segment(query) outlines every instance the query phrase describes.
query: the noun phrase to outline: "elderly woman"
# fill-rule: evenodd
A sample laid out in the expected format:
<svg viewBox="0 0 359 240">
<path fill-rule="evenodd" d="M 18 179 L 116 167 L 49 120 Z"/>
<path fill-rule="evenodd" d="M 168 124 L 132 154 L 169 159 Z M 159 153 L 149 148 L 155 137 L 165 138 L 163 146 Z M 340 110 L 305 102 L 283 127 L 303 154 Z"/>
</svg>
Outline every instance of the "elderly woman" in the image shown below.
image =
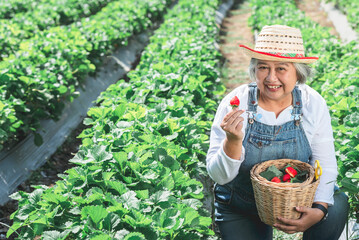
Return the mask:
<svg viewBox="0 0 359 240">
<path fill-rule="evenodd" d="M 276 25 L 264 27 L 257 38 L 255 49 L 239 45 L 251 58 L 249 73 L 253 82 L 248 85 L 243 85 L 235 89 L 223 99 L 216 114 L 211 131 L 210 146 L 207 157 L 207 169 L 211 177 L 216 183 L 214 188 L 215 200 L 215 217 L 223 239 L 228 240 L 236 239 L 253 240 L 272 239 L 272 228 L 261 221 L 257 211 L 249 173 L 252 167 L 259 162 L 275 159 L 296 159 L 313 165 L 315 160 L 319 160 L 323 170 L 320 183 L 317 189 L 312 208 L 297 206 L 295 210 L 301 213 L 301 217 L 296 220 L 280 218 L 274 227 L 287 233 L 304 232 L 303 239 L 317 239 L 327 240 L 339 238 L 347 220 L 348 214 L 348 201 L 345 194 L 336 192 L 335 182 L 337 175 L 337 168 L 330 115 L 325 100 L 314 90 L 304 83 L 311 72 L 311 68 L 307 65 L 314 62 L 319 58 L 313 57 L 305 57 L 302 38 L 300 30 L 286 26 Z M 228 104 L 235 95 L 241 100 L 239 107 L 233 108 Z"/>
</svg>

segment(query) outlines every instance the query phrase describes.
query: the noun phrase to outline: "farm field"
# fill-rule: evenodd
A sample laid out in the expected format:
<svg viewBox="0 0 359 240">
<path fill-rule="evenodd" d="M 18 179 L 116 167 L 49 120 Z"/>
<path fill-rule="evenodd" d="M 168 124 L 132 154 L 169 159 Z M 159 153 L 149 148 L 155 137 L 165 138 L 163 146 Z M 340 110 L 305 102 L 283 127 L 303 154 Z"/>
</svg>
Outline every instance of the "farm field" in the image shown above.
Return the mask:
<svg viewBox="0 0 359 240">
<path fill-rule="evenodd" d="M 307 83 L 326 99 L 331 114 L 339 172 L 337 184 L 350 198 L 350 218 L 359 219 L 359 112 L 358 42 L 342 43 L 331 24 L 327 22 L 325 17 L 314 19 L 304 12 L 309 9 L 295 1 L 250 0 L 234 2 L 220 26 L 216 21 L 217 11 L 224 2 L 216 0 L 180 1 L 160 0 L 132 1 L 61 1 L 61 7 L 57 1 L 43 0 L 30 4 L 25 0 L 10 0 L 11 4 L 1 3 L 0 20 L 8 35 L 0 39 L 0 46 L 3 50 L 0 59 L 0 143 L 3 149 L 9 147 L 31 132 L 40 148 L 43 140 L 38 132 L 44 119 L 58 119 L 65 105 L 76 99 L 76 90 L 87 75 L 93 75 L 102 64 L 101 59 L 116 49 L 125 46 L 129 38 L 158 24 L 134 69 L 100 95 L 82 123 L 61 148 L 12 195 L 13 200 L 0 207 L 0 239 L 220 239 L 213 218 L 212 182 L 206 170 L 205 159 L 209 144 L 209 133 L 215 112 L 220 101 L 230 90 L 249 81 L 246 70 L 249 61 L 235 47 L 240 42 L 253 47 L 255 33 L 265 25 L 283 24 L 301 28 L 308 55 L 321 56 L 314 66 L 316 75 Z M 349 10 L 349 2 L 339 7 L 339 2 L 332 1 L 347 15 L 353 29 L 357 29 L 358 15 Z M 301 239 L 301 234 L 289 235 L 276 231 L 275 239 Z M 55 11 L 49 15 L 49 6 L 56 4 Z M 19 20 L 30 19 L 28 25 Z"/>
</svg>

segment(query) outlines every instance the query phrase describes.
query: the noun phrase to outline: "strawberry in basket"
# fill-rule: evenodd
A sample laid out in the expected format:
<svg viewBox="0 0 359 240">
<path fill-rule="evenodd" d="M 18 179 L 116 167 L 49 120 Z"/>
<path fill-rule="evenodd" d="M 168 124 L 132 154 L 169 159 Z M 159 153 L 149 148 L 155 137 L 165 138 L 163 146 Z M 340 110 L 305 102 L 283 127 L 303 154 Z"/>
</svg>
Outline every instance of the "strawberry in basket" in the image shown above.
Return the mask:
<svg viewBox="0 0 359 240">
<path fill-rule="evenodd" d="M 279 169 L 275 166 L 273 165 L 267 168 L 267 170 L 260 173 L 260 177 L 261 176 L 272 182 L 278 182 L 301 183 L 305 181 L 307 179 L 308 175 L 308 171 L 304 170 L 303 171 L 294 168 L 288 164 L 288 165 L 283 168 Z"/>
</svg>

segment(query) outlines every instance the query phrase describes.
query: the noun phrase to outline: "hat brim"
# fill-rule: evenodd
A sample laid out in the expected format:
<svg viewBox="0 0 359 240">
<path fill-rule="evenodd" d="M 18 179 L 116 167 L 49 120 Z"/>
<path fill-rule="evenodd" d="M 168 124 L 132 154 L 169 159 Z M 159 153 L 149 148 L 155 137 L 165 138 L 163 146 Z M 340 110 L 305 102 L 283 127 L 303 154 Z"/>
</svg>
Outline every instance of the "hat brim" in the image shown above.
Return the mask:
<svg viewBox="0 0 359 240">
<path fill-rule="evenodd" d="M 308 64 L 313 63 L 319 59 L 318 57 L 292 57 L 280 56 L 273 54 L 270 53 L 257 51 L 248 47 L 244 45 L 239 45 L 245 54 L 250 57 L 262 60 L 275 61 L 287 62 L 306 63 Z"/>
</svg>

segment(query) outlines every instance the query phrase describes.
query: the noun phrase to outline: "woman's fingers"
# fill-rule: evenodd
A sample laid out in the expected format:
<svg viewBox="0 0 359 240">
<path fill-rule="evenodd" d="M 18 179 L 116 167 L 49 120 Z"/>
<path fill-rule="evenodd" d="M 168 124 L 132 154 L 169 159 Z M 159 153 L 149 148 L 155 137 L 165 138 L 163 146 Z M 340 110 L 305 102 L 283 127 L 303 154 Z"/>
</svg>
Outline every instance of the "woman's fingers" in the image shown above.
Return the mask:
<svg viewBox="0 0 359 240">
<path fill-rule="evenodd" d="M 227 120 L 225 121 L 231 123 L 242 114 L 244 113 L 244 110 L 241 110 L 235 109 L 228 114 L 229 115 Z"/>
<path fill-rule="evenodd" d="M 242 114 L 246 111 L 242 110 L 239 110 L 235 109 L 234 110 L 227 114 L 224 118 L 221 124 L 222 129 L 227 132 L 229 133 L 236 134 L 236 132 L 240 132 L 238 131 L 242 129 L 244 118 L 240 115 Z"/>
<path fill-rule="evenodd" d="M 223 122 L 227 122 L 231 120 L 232 118 L 232 120 L 245 111 L 243 110 L 239 110 L 238 108 L 234 108 L 233 110 L 226 114 L 224 118 L 223 117 Z"/>
<path fill-rule="evenodd" d="M 241 130 L 243 128 L 243 124 L 244 118 L 243 117 L 239 117 L 238 120 L 238 121 L 235 126 L 236 129 L 237 130 Z"/>
<path fill-rule="evenodd" d="M 243 124 L 244 119 L 243 117 L 239 115 L 240 116 L 238 116 L 235 118 L 233 120 L 230 124 L 232 126 L 233 126 L 234 130 L 236 128 L 238 128 L 238 127 L 241 123 Z"/>
<path fill-rule="evenodd" d="M 227 122 L 228 124 L 236 126 L 236 125 L 238 122 L 238 121 L 242 119 L 243 121 L 243 117 L 241 117 L 241 112 L 239 111 L 234 114 L 232 116 Z"/>
</svg>

